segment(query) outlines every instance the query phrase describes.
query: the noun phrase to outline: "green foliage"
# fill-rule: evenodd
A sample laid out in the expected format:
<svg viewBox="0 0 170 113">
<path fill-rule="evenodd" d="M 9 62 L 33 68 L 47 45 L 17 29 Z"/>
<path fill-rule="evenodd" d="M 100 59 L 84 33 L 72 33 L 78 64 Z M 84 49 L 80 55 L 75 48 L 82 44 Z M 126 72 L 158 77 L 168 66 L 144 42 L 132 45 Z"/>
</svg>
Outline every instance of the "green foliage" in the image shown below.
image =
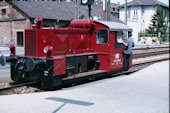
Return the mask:
<svg viewBox="0 0 170 113">
<path fill-rule="evenodd" d="M 164 39 L 166 37 L 165 34 L 167 34 L 168 30 L 168 26 L 166 21 L 165 20 L 165 15 L 163 14 L 163 10 L 161 6 L 158 6 L 156 10 L 156 13 L 152 16 L 151 23 L 148 30 L 147 28 L 146 31 L 147 35 L 148 33 L 151 34 L 155 34 L 156 35 L 160 38 Z"/>
<path fill-rule="evenodd" d="M 151 34 L 147 28 L 145 31 L 142 31 L 138 33 L 138 37 L 158 37 L 157 34 Z"/>
</svg>

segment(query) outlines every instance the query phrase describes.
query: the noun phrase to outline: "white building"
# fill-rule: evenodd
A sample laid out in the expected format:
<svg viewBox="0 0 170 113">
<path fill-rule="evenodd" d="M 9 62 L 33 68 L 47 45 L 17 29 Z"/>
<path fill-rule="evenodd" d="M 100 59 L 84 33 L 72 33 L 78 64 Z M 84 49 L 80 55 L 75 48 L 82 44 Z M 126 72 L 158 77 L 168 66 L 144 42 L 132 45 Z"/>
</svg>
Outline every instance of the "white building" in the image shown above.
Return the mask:
<svg viewBox="0 0 170 113">
<path fill-rule="evenodd" d="M 128 7 L 127 8 L 127 25 L 131 27 L 132 27 L 133 30 L 132 35 L 133 33 L 133 38 L 136 44 L 138 41 L 138 33 L 141 31 L 143 31 L 148 28 L 151 23 L 150 20 L 151 22 L 151 18 L 155 13 L 155 11 L 158 5 L 163 7 L 163 11 L 165 16 L 165 19 L 168 23 L 169 13 L 169 6 L 163 3 L 156 0 L 134 0 L 132 1 L 127 3 Z M 124 23 L 125 21 L 125 11 L 124 4 L 120 6 L 120 21 L 121 19 Z"/>
</svg>

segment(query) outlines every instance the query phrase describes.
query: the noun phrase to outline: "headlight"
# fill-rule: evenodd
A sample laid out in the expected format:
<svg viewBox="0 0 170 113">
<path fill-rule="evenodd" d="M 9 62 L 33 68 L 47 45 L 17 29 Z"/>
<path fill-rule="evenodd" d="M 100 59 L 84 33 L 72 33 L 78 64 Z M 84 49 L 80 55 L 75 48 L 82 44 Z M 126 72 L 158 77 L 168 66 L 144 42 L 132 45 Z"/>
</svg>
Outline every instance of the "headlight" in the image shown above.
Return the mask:
<svg viewBox="0 0 170 113">
<path fill-rule="evenodd" d="M 35 24 L 39 21 L 38 20 L 36 17 L 34 20 L 34 24 Z"/>
<path fill-rule="evenodd" d="M 43 52 L 46 53 L 52 53 L 53 51 L 53 47 L 51 46 L 46 46 L 45 48 L 44 46 Z"/>
<path fill-rule="evenodd" d="M 44 53 L 48 53 L 48 48 L 46 46 L 43 50 Z"/>
</svg>

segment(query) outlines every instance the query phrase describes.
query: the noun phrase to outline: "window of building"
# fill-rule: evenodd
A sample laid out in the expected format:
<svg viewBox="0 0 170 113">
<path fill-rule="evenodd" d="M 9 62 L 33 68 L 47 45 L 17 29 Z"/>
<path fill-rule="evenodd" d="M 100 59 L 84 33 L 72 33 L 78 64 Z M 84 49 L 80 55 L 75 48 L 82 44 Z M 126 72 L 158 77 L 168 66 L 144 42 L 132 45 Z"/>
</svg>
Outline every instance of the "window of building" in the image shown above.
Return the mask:
<svg viewBox="0 0 170 113">
<path fill-rule="evenodd" d="M 4 14 L 6 14 L 6 9 L 1 9 L 1 13 Z"/>
<path fill-rule="evenodd" d="M 17 32 L 17 45 L 19 46 L 23 46 L 23 32 L 21 31 L 22 32 Z"/>
<path fill-rule="evenodd" d="M 134 9 L 134 16 L 136 14 Z"/>
<path fill-rule="evenodd" d="M 136 10 L 134 10 L 134 15 L 137 16 L 138 15 L 138 11 Z"/>
<path fill-rule="evenodd" d="M 138 10 L 134 10 L 132 19 L 134 20 L 132 21 L 137 21 L 138 17 Z"/>
<path fill-rule="evenodd" d="M 143 8 L 142 10 L 142 14 L 144 14 L 145 10 Z"/>
<path fill-rule="evenodd" d="M 115 8 L 113 8 L 113 11 L 115 11 Z"/>
<path fill-rule="evenodd" d="M 108 29 L 97 29 L 96 32 L 96 44 L 107 44 L 108 42 Z"/>
<path fill-rule="evenodd" d="M 0 8 L 1 19 L 6 19 L 7 17 L 7 9 L 5 8 L 1 9 Z"/>
</svg>

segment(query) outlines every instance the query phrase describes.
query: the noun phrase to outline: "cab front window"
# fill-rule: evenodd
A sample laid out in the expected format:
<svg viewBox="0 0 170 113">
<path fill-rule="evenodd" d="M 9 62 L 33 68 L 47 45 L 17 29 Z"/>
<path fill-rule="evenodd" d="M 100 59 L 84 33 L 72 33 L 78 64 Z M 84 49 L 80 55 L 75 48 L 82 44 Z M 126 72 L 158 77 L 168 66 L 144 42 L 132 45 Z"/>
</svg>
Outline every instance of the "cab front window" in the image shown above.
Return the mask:
<svg viewBox="0 0 170 113">
<path fill-rule="evenodd" d="M 97 29 L 96 32 L 96 44 L 107 44 L 108 42 L 108 29 Z"/>
</svg>

